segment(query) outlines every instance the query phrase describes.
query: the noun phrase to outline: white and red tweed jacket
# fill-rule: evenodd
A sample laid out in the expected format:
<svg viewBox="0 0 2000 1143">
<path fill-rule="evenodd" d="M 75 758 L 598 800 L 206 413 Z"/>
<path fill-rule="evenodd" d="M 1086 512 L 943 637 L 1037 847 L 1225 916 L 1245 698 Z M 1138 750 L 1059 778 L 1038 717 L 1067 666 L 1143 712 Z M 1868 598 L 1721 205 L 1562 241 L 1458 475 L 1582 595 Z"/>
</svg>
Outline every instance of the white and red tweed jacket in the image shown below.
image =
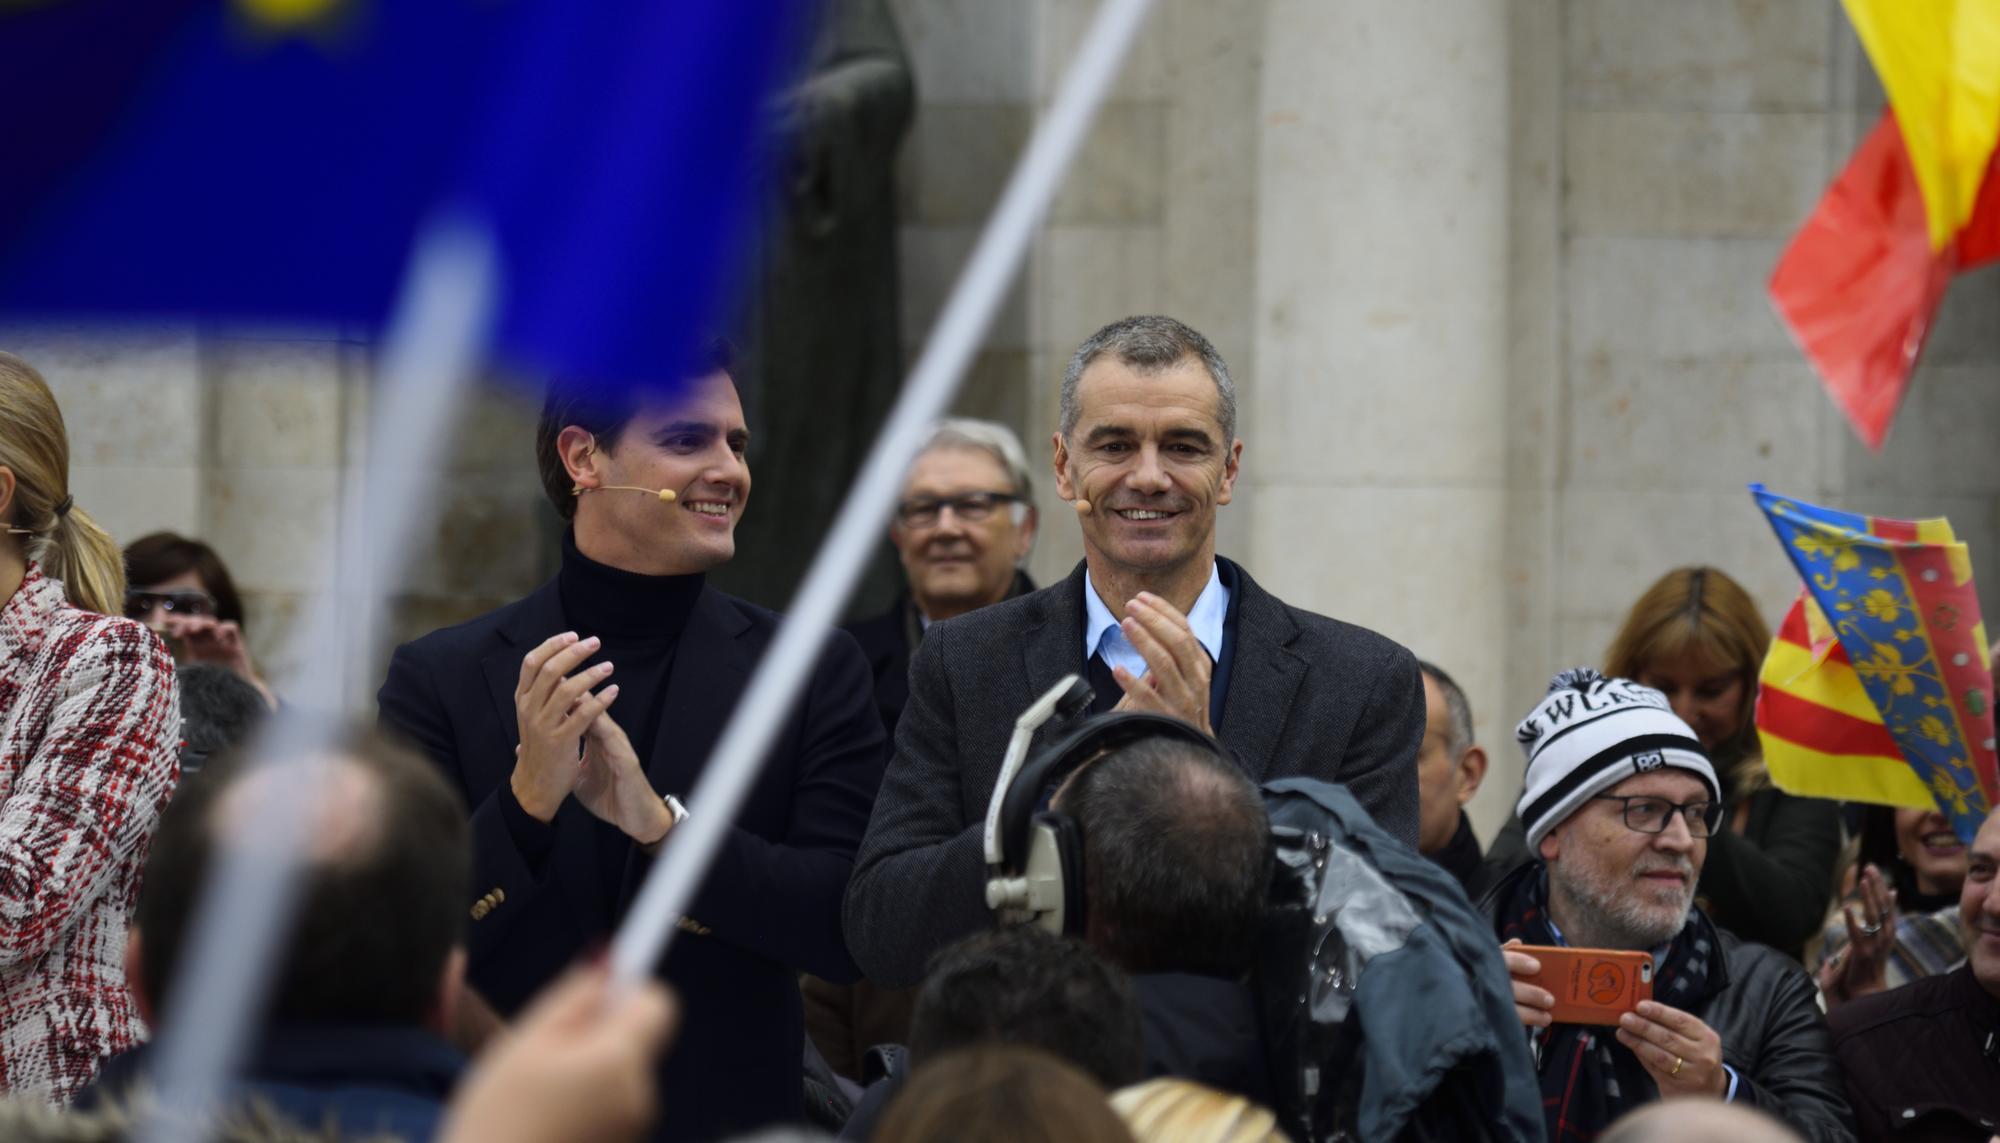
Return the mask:
<svg viewBox="0 0 2000 1143">
<path fill-rule="evenodd" d="M 24 583 L 0 608 L 0 1090 L 62 1105 L 93 1077 L 99 1058 L 132 1046 L 146 1033 L 127 988 L 124 970 L 126 935 L 150 838 L 179 776 L 179 703 L 173 660 L 159 639 L 139 623 L 82 610 L 67 603 L 63 587 L 30 563 Z"/>
</svg>

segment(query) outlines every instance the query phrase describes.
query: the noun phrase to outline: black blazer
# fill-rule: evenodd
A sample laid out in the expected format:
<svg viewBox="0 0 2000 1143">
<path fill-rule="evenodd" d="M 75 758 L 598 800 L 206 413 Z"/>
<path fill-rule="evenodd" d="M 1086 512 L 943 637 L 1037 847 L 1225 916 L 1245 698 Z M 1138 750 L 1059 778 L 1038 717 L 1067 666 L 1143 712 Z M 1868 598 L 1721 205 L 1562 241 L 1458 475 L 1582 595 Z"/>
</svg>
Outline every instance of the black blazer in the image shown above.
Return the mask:
<svg viewBox="0 0 2000 1143">
<path fill-rule="evenodd" d="M 849 946 L 868 978 L 887 987 L 916 983 L 931 952 L 992 922 L 983 897 L 982 821 L 1015 718 L 1065 674 L 1082 671 L 1084 565 L 1058 585 L 933 625 L 916 651 L 910 670 L 911 696 L 895 735 L 895 753 L 882 784 L 848 891 L 844 914 Z M 1384 828 L 1414 848 L 1418 820 L 1415 760 L 1425 728 L 1426 703 L 1416 660 L 1407 649 L 1371 631 L 1291 607 L 1267 593 L 1233 564 L 1237 586 L 1232 662 L 1219 738 L 1255 782 L 1300 775 L 1344 783 Z"/>
<path fill-rule="evenodd" d="M 884 736 L 872 705 L 872 679 L 851 637 L 834 632 L 661 970 L 681 995 L 684 1023 L 662 1073 L 662 1138 L 705 1139 L 800 1116 L 802 1018 L 796 975 L 800 970 L 837 980 L 856 975 L 840 933 L 840 899 L 884 764 Z M 396 650 L 378 700 L 382 723 L 413 738 L 463 794 L 471 810 L 476 876 L 469 902 L 469 980 L 504 1013 L 510 1014 L 581 954 L 599 945 L 617 928 L 650 863 L 631 845 L 622 866 L 600 854 L 601 824 L 571 798 L 556 814 L 554 845 L 532 869 L 506 827 L 497 796 L 509 779 L 518 738 L 512 699 L 523 656 L 544 639 L 567 629 L 554 580 L 522 600 L 459 626 L 439 630 Z M 687 796 L 776 627 L 775 614 L 705 587 L 674 652 L 658 742 L 636 744 L 655 789 Z"/>
<path fill-rule="evenodd" d="M 886 731 L 892 735 L 909 695 L 908 672 L 913 644 L 907 630 L 913 621 L 911 597 L 905 592 L 899 594 L 890 608 L 882 613 L 848 625 L 844 628 L 858 643 L 873 675 L 875 704 Z"/>
<path fill-rule="evenodd" d="M 887 611 L 844 627 L 858 642 L 875 678 L 875 700 L 885 728 L 892 738 L 909 696 L 909 669 L 913 648 L 921 641 L 922 631 L 910 593 L 906 588 Z M 1007 598 L 1012 599 L 1036 590 L 1033 581 L 1025 572 L 1016 570 Z"/>
</svg>

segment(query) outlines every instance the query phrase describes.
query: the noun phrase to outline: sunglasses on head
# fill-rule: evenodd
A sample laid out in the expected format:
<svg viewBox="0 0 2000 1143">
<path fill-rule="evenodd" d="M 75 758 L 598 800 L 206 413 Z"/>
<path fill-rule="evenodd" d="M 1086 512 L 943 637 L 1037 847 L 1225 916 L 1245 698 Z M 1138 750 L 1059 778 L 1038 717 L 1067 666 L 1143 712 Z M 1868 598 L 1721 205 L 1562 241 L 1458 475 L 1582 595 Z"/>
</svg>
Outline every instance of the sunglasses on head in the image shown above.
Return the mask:
<svg viewBox="0 0 2000 1143">
<path fill-rule="evenodd" d="M 169 614 L 193 617 L 200 616 L 213 616 L 216 612 L 216 601 L 209 593 L 193 590 L 184 590 L 165 592 L 156 591 L 128 590 L 125 599 L 125 613 L 128 618 L 143 619 L 157 608 Z"/>
</svg>

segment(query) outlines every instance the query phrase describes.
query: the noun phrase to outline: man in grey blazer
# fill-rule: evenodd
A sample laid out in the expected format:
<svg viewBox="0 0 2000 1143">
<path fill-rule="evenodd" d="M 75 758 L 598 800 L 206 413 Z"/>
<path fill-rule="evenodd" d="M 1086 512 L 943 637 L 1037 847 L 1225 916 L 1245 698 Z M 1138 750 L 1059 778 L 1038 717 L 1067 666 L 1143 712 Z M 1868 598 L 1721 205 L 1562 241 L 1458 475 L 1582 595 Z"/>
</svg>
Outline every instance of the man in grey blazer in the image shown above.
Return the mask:
<svg viewBox="0 0 2000 1143">
<path fill-rule="evenodd" d="M 1097 695 L 1093 710 L 1138 709 L 1173 715 L 1212 732 L 1254 782 L 1301 775 L 1342 782 L 1387 830 L 1415 847 L 1418 818 L 1416 763 L 1427 710 L 1417 662 L 1408 650 L 1376 633 L 1289 606 L 1263 590 L 1242 568 L 1215 555 L 1215 510 L 1230 500 L 1243 446 L 1235 434 L 1235 391 L 1225 363 L 1203 335 L 1169 317 L 1133 317 L 1108 325 L 1079 346 L 1065 373 L 1055 453 L 1056 488 L 1078 511 L 1086 559 L 1063 583 L 931 626 L 910 665 L 910 696 L 845 900 L 844 927 L 851 954 L 872 981 L 891 986 L 916 983 L 933 951 L 992 922 L 984 901 L 983 819 L 1013 725 L 1020 712 L 1068 673 L 1085 673 Z"/>
</svg>

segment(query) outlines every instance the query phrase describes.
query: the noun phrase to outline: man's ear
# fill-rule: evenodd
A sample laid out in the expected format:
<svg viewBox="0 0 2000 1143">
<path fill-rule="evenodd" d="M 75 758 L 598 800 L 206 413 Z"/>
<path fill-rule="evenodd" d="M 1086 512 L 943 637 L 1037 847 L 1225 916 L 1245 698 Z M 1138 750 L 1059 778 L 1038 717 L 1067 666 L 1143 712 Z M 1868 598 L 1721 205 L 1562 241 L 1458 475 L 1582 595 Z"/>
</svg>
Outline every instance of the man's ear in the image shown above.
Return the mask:
<svg viewBox="0 0 2000 1143">
<path fill-rule="evenodd" d="M 572 425 L 561 429 L 557 439 L 557 450 L 573 483 L 584 488 L 595 488 L 603 483 L 604 478 L 600 470 L 600 451 L 593 434 L 579 426 Z"/>
<path fill-rule="evenodd" d="M 1462 808 L 1474 797 L 1482 783 L 1488 767 L 1488 760 L 1483 748 L 1473 744 L 1462 754 L 1458 763 L 1458 803 Z"/>
<path fill-rule="evenodd" d="M 1231 443 L 1226 460 L 1216 504 L 1221 505 L 1230 503 L 1233 496 L 1233 487 L 1240 472 L 1240 462 L 1243 446 L 1243 441 L 1239 438 Z"/>
<path fill-rule="evenodd" d="M 1053 434 L 1052 464 L 1057 492 L 1062 499 L 1073 502 L 1077 497 L 1077 493 L 1068 473 L 1069 461 L 1067 443 L 1063 433 L 1059 431 Z"/>
<path fill-rule="evenodd" d="M 127 985 L 140 1018 L 157 1032 L 156 1006 L 151 990 L 147 985 L 143 969 L 142 934 L 138 926 L 133 924 L 128 930 L 123 964 Z"/>
<path fill-rule="evenodd" d="M 1545 863 L 1552 862 L 1558 859 L 1560 850 L 1559 837 L 1562 827 L 1558 826 L 1543 837 L 1537 847 L 1537 852 Z"/>
</svg>

